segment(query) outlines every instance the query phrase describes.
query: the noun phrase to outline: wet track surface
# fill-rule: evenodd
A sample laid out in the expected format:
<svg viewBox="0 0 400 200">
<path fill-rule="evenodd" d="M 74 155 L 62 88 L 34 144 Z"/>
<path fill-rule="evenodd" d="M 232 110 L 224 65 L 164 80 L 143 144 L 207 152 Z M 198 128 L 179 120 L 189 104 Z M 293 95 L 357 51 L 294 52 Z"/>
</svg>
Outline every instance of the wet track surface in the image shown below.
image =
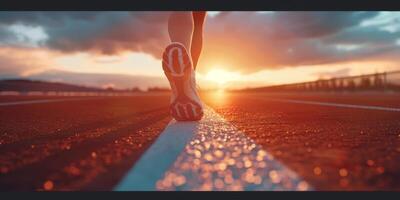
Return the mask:
<svg viewBox="0 0 400 200">
<path fill-rule="evenodd" d="M 86 97 L 93 99 L 8 106 L 0 107 L 0 190 L 110 190 L 132 166 L 140 156 L 155 140 L 171 119 L 168 112 L 169 95 L 153 96 L 113 97 Z M 383 95 L 349 94 L 343 95 L 324 94 L 306 95 L 292 94 L 270 95 L 217 93 L 203 96 L 206 103 L 229 122 L 257 143 L 260 147 L 308 182 L 317 190 L 400 190 L 400 112 L 335 107 L 301 104 L 273 101 L 267 98 L 290 99 L 348 104 L 391 107 L 400 108 L 400 95 Z M 0 97 L 0 102 L 20 101 L 9 97 Z M 36 97 L 33 99 L 50 99 L 47 97 Z"/>
</svg>

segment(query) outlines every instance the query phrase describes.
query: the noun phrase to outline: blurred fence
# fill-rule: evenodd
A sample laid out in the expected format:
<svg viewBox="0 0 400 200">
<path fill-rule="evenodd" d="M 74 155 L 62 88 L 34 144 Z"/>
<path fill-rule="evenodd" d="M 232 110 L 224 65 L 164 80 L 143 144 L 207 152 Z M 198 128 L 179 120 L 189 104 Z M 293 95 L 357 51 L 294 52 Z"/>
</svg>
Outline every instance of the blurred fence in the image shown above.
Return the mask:
<svg viewBox="0 0 400 200">
<path fill-rule="evenodd" d="M 341 77 L 326 79 L 320 79 L 315 81 L 280 85 L 272 86 L 254 89 L 250 89 L 253 91 L 275 91 L 279 92 L 294 91 L 393 91 L 400 92 L 400 71 L 394 71 L 390 72 L 370 74 L 355 76 Z"/>
</svg>

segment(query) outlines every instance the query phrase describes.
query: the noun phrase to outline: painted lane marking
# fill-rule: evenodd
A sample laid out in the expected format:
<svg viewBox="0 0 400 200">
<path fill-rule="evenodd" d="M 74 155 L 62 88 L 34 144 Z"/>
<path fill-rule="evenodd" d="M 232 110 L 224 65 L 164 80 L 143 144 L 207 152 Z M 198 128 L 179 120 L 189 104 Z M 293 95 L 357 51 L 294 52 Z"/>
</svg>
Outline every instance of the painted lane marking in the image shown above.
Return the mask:
<svg viewBox="0 0 400 200">
<path fill-rule="evenodd" d="M 311 186 L 306 182 L 302 180 L 293 172 L 274 159 L 274 157 L 264 150 L 251 139 L 241 132 L 210 108 L 206 108 L 204 118 L 198 122 L 178 122 L 172 121 L 161 134 L 154 144 L 144 153 L 142 157 L 114 189 L 118 191 L 169 190 L 312 190 Z"/>
<path fill-rule="evenodd" d="M 56 99 L 49 99 L 31 100 L 22 101 L 4 102 L 0 102 L 0 106 L 23 105 L 28 104 L 35 104 L 46 103 L 57 102 L 70 101 L 89 100 L 97 100 L 99 99 L 112 98 L 116 96 L 107 97 L 109 96 L 100 96 L 98 97 L 94 97 L 84 98 L 86 97 L 80 98 L 74 98 Z M 132 94 L 128 96 L 134 97 L 139 96 L 166 96 L 166 94 Z"/>
<path fill-rule="evenodd" d="M 181 153 L 185 146 L 190 140 L 198 128 L 198 122 L 179 122 L 172 120 L 150 148 L 145 152 L 130 171 L 125 176 L 121 182 L 113 189 L 119 191 L 136 190 L 143 191 L 154 190 L 155 183 L 162 177 L 164 173 L 173 163 L 179 154 Z"/>
<path fill-rule="evenodd" d="M 20 101 L 10 102 L 6 102 L 0 103 L 0 106 L 6 106 L 17 105 L 34 104 L 46 103 L 55 102 L 72 101 L 83 100 L 87 100 L 98 99 L 100 98 L 72 98 L 68 99 L 48 99 L 34 100 Z"/>
<path fill-rule="evenodd" d="M 284 99 L 277 98 L 263 97 L 249 97 L 251 98 L 268 100 L 282 102 L 290 103 L 303 104 L 315 105 L 328 106 L 334 107 L 353 108 L 359 109 L 378 110 L 387 111 L 400 112 L 400 108 L 389 107 L 373 106 L 362 105 L 348 104 L 335 103 L 329 102 L 309 101 L 304 100 Z"/>
</svg>

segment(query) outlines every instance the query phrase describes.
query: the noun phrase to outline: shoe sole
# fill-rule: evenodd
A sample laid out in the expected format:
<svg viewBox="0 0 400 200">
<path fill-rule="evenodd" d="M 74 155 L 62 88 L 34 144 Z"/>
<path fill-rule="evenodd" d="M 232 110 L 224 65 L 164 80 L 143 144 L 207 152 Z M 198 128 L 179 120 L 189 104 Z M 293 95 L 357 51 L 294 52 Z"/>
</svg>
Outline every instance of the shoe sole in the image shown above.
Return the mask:
<svg viewBox="0 0 400 200">
<path fill-rule="evenodd" d="M 185 47 L 181 44 L 173 43 L 166 48 L 163 55 L 163 69 L 170 83 L 176 88 L 177 94 L 176 98 L 170 106 L 170 112 L 173 118 L 174 118 L 178 121 L 195 121 L 200 120 L 203 116 L 203 111 L 201 106 L 196 102 L 187 96 L 184 92 L 184 86 L 185 82 L 187 83 L 191 75 L 192 63 L 190 58 Z"/>
</svg>

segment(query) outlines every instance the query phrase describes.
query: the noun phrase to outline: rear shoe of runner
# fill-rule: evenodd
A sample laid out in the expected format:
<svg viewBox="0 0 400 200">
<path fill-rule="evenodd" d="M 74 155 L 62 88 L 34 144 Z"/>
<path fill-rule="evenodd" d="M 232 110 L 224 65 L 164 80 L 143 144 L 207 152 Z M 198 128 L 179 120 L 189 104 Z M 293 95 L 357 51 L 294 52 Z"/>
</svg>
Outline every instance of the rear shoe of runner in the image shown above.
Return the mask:
<svg viewBox="0 0 400 200">
<path fill-rule="evenodd" d="M 195 73 L 193 67 L 192 61 L 184 45 L 178 42 L 174 42 L 167 46 L 163 54 L 163 59 L 162 64 L 164 72 L 168 79 L 171 86 L 172 92 L 170 110 L 172 117 L 179 121 L 196 121 L 201 119 L 203 115 L 203 105 L 201 101 L 197 92 L 196 86 Z"/>
</svg>

